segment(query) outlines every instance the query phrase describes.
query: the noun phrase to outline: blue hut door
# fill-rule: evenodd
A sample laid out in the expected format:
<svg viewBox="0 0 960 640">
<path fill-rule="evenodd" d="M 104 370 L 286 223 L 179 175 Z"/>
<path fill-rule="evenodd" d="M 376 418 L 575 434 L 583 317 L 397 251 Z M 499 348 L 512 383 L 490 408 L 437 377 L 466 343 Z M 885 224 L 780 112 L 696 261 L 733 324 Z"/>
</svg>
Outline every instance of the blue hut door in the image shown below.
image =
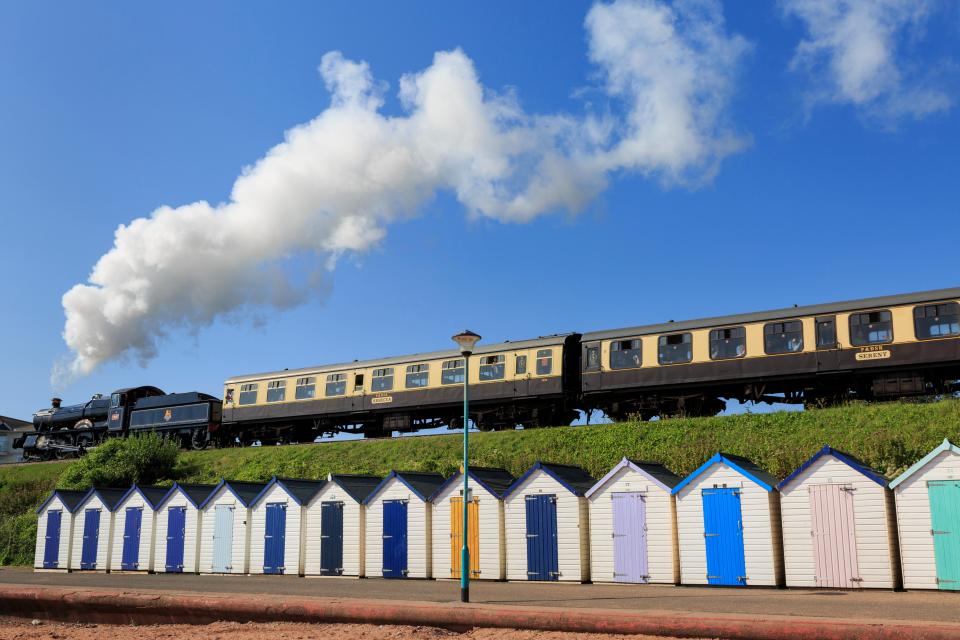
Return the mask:
<svg viewBox="0 0 960 640">
<path fill-rule="evenodd" d="M 100 518 L 101 513 L 100 509 L 89 509 L 85 510 L 83 541 L 81 556 L 81 564 L 80 568 L 83 570 L 91 570 L 96 569 L 97 559 Z"/>
<path fill-rule="evenodd" d="M 184 562 L 184 550 L 186 515 L 186 507 L 179 506 L 169 508 L 167 512 L 167 531 L 165 571 L 173 573 L 182 573 Z"/>
<path fill-rule="evenodd" d="M 285 538 L 286 516 L 286 503 L 267 503 L 266 508 L 266 518 L 264 548 L 264 563 L 263 570 L 265 574 L 282 574 L 285 569 Z"/>
<path fill-rule="evenodd" d="M 321 507 L 321 575 L 335 576 L 342 575 L 343 571 L 343 502 L 322 502 Z"/>
<path fill-rule="evenodd" d="M 702 490 L 705 540 L 708 583 L 712 585 L 746 585 L 746 577 L 740 490 L 736 488 L 711 488 Z"/>
<path fill-rule="evenodd" d="M 215 505 L 215 516 L 213 542 L 213 552 L 212 571 L 216 573 L 226 573 L 232 570 L 233 529 L 234 523 L 234 505 Z"/>
<path fill-rule="evenodd" d="M 649 580 L 648 569 L 646 511 L 645 495 L 636 492 L 612 493 L 614 568 L 613 577 L 615 582 L 638 583 L 645 583 Z"/>
<path fill-rule="evenodd" d="M 138 507 L 128 507 L 125 513 L 125 527 L 124 532 L 121 565 L 121 570 L 137 570 L 139 566 L 138 560 L 139 556 L 140 539 L 142 518 L 142 508 Z"/>
<path fill-rule="evenodd" d="M 43 568 L 48 569 L 58 568 L 62 516 L 62 511 L 58 510 L 48 510 L 47 515 Z"/>
<path fill-rule="evenodd" d="M 556 495 L 529 495 L 525 497 L 528 580 L 547 581 L 554 581 L 559 579 Z"/>
<path fill-rule="evenodd" d="M 928 493 L 931 511 L 931 533 L 933 538 L 937 585 L 940 590 L 960 590 L 960 480 L 928 481 Z"/>
<path fill-rule="evenodd" d="M 385 500 L 383 504 L 383 565 L 382 572 L 384 578 L 406 578 L 408 573 L 408 554 L 407 539 L 408 505 L 406 501 L 398 500 Z"/>
</svg>

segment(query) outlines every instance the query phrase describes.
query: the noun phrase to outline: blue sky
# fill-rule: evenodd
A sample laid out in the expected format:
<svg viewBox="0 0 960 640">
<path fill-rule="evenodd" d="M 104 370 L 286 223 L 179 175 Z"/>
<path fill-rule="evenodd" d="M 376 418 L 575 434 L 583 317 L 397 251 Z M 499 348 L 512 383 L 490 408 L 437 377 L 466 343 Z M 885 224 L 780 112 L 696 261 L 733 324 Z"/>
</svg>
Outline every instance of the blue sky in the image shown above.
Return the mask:
<svg viewBox="0 0 960 640">
<path fill-rule="evenodd" d="M 169 391 L 199 390 L 220 395 L 224 378 L 243 373 L 446 348 L 451 335 L 466 326 L 495 341 L 951 286 L 955 286 L 960 215 L 957 77 L 960 8 L 949 2 L 879 2 L 878 14 L 865 14 L 860 2 L 670 3 L 639 1 L 616 6 L 667 17 L 696 91 L 685 107 L 699 119 L 698 139 L 708 151 L 690 156 L 672 148 L 674 135 L 626 161 L 608 161 L 631 121 L 631 104 L 672 83 L 642 67 L 667 56 L 658 39 L 631 30 L 655 24 L 641 19 L 628 25 L 626 44 L 584 26 L 590 3 L 175 3 L 165 5 L 12 3 L 0 5 L 0 235 L 4 239 L 0 349 L 0 414 L 26 418 L 57 392 L 70 403 L 123 386 L 151 383 Z M 603 171 L 570 166 L 604 185 L 589 191 L 578 214 L 549 203 L 518 220 L 507 207 L 481 205 L 451 187 L 450 176 L 415 185 L 415 205 L 377 215 L 375 236 L 344 240 L 332 254 L 294 246 L 267 265 L 239 263 L 253 290 L 202 261 L 190 264 L 171 292 L 151 281 L 151 308 L 115 333 L 146 331 L 157 352 L 145 360 L 122 348 L 54 389 L 50 370 L 72 356 L 64 338 L 63 293 L 86 281 L 99 258 L 113 249 L 115 229 L 158 209 L 203 201 L 228 204 L 236 177 L 284 139 L 285 132 L 324 113 L 332 97 L 317 68 L 332 50 L 326 81 L 338 82 L 347 104 L 359 60 L 368 63 L 376 95 L 387 82 L 377 117 L 406 119 L 411 110 L 398 97 L 401 76 L 438 68 L 433 54 L 460 48 L 488 95 L 511 96 L 525 126 L 549 115 L 565 117 L 565 137 L 548 139 L 567 160 L 576 156 L 569 141 L 603 121 L 614 131 L 608 139 L 583 143 Z M 282 227 L 290 222 L 283 207 L 258 197 L 243 213 Z M 236 295 L 200 313 L 186 290 L 219 290 L 219 277 Z M 529 150 L 497 185 L 520 191 L 538 151 Z M 457 179 L 472 183 L 470 149 L 453 149 Z M 149 245 L 182 265 L 191 243 Z M 281 307 L 258 303 L 279 289 L 270 281 L 293 282 Z M 610 42 L 617 59 L 605 68 L 591 52 Z M 611 90 L 614 73 L 627 73 L 628 95 Z M 340 170 L 338 158 L 324 137 L 325 166 Z M 716 151 L 717 141 L 733 136 L 736 148 Z M 125 297 L 91 297 L 123 308 Z M 640 141 L 662 121 L 640 126 Z M 141 241 L 157 239 L 148 226 Z M 293 213 L 311 215 L 309 203 Z M 694 35 L 712 29 L 706 42 Z"/>
</svg>

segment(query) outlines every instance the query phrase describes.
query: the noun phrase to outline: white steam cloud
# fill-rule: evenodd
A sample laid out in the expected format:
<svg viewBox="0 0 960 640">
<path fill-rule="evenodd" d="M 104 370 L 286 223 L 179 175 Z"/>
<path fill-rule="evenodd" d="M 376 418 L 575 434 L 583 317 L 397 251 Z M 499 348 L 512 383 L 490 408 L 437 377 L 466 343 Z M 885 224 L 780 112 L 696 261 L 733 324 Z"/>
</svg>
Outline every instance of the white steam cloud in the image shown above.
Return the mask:
<svg viewBox="0 0 960 640">
<path fill-rule="evenodd" d="M 724 158 L 748 142 L 731 130 L 724 118 L 739 61 L 749 47 L 744 38 L 726 33 L 721 7 L 715 0 L 680 1 L 671 7 L 655 0 L 621 0 L 593 6 L 586 19 L 590 59 L 598 66 L 610 107 L 604 116 L 526 113 L 514 98 L 483 88 L 471 60 L 460 50 L 437 52 L 430 67 L 400 79 L 399 94 L 404 111 L 399 117 L 381 114 L 385 86 L 374 79 L 367 63 L 347 60 L 338 51 L 324 55 L 319 71 L 332 96 L 330 106 L 311 121 L 287 131 L 283 140 L 237 178 L 228 202 L 215 205 L 202 201 L 177 207 L 165 206 L 116 230 L 114 245 L 96 264 L 86 283 L 74 286 L 63 297 L 66 320 L 63 336 L 73 354 L 54 370 L 55 381 L 86 374 L 108 360 L 132 357 L 144 362 L 157 355 L 158 341 L 173 330 L 197 331 L 217 319 L 255 309 L 290 307 L 316 294 L 316 282 L 295 283 L 283 272 L 283 261 L 297 255 L 315 255 L 330 262 L 346 252 L 362 252 L 384 239 L 387 224 L 412 214 L 439 190 L 449 190 L 471 214 L 519 224 L 551 211 L 578 212 L 603 190 L 612 171 L 627 170 L 658 178 L 666 184 L 695 185 L 711 178 Z"/>
</svg>

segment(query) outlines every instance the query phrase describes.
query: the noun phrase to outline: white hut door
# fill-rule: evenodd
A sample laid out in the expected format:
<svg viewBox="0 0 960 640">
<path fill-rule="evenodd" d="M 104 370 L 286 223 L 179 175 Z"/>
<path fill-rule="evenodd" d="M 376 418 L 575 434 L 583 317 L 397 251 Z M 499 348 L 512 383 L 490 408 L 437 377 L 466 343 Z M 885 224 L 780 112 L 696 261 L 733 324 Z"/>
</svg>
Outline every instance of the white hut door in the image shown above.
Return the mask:
<svg viewBox="0 0 960 640">
<path fill-rule="evenodd" d="M 855 534 L 853 491 L 851 487 L 834 484 L 810 485 L 811 532 L 815 564 L 815 583 L 817 587 L 846 588 L 855 588 L 860 586 L 860 581 Z"/>
<path fill-rule="evenodd" d="M 216 505 L 214 515 L 213 554 L 212 571 L 216 573 L 229 573 L 232 569 L 233 533 L 234 523 L 234 505 Z"/>
</svg>

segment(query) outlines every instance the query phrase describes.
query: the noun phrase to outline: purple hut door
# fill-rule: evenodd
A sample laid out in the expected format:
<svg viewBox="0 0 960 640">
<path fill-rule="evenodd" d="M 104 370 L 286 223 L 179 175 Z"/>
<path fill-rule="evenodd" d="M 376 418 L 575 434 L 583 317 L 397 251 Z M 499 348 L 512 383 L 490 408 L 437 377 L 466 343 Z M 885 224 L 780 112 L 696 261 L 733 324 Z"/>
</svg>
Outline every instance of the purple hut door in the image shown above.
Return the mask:
<svg viewBox="0 0 960 640">
<path fill-rule="evenodd" d="M 844 588 L 858 588 L 860 583 L 855 535 L 853 493 L 851 488 L 835 484 L 810 485 L 811 529 L 815 562 L 815 582 L 817 587 Z"/>
<path fill-rule="evenodd" d="M 648 569 L 645 497 L 640 493 L 612 493 L 613 522 L 614 582 L 645 583 L 649 580 Z"/>
</svg>

